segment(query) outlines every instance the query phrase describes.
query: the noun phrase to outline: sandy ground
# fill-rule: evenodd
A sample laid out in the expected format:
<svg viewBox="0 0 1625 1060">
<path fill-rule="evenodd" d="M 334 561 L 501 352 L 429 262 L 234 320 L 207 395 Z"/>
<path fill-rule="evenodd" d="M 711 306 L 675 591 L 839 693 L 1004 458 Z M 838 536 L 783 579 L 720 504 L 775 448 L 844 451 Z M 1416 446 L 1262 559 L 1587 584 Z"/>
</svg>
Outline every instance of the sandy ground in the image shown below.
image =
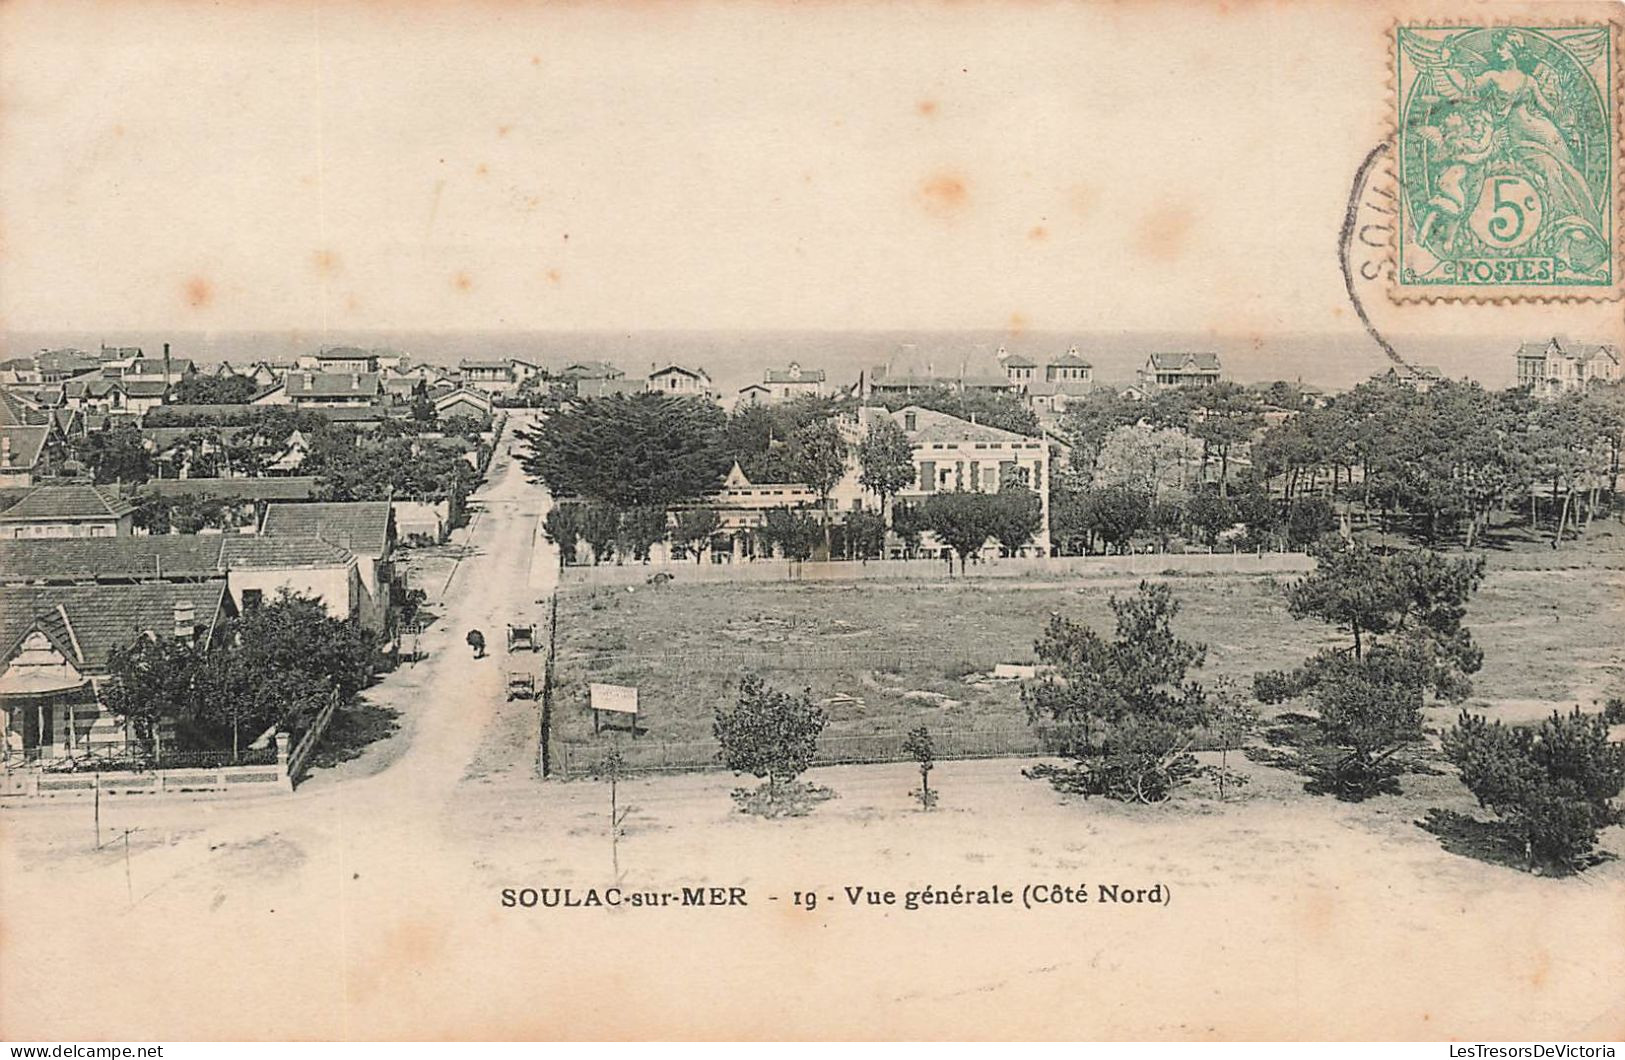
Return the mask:
<svg viewBox="0 0 1625 1060">
<path fill-rule="evenodd" d="M 401 731 L 348 763 L 315 773 L 294 795 L 241 801 L 104 803 L 99 850 L 88 803 L 14 807 L 0 812 L 0 1039 L 78 1039 L 816 1036 L 1620 1038 L 1625 1023 L 1625 861 L 1610 860 L 1577 877 L 1548 880 L 1449 852 L 1416 822 L 1430 806 L 1470 813 L 1472 802 L 1450 775 L 1405 778 L 1405 794 L 1352 806 L 1303 794 L 1301 777 L 1251 764 L 1243 796 L 1220 804 L 1205 789 L 1155 808 L 1062 798 L 1008 761 L 942 764 L 931 777 L 943 801 L 927 814 L 909 796 L 917 778 L 907 766 L 823 769 L 809 777 L 836 794 L 806 817 L 766 822 L 734 812 L 725 774 L 626 780 L 617 789 L 625 833 L 611 849 L 607 783 L 535 781 L 536 707 L 503 699 L 500 632 L 511 613 L 544 614 L 557 560 L 536 529 L 546 498 L 499 454 L 435 624 L 423 637 L 426 661 L 392 675 L 369 696 L 401 711 Z M 575 898 L 618 884 L 626 893 L 708 886 L 744 888 L 745 906 L 505 908 L 502 889 L 570 887 Z M 917 908 L 849 901 L 844 890 L 894 891 L 1010 889 L 1014 904 Z M 1082 886 L 1088 903 L 1024 907 L 1026 885 Z M 1163 888 L 1166 904 L 1102 904 L 1100 884 Z M 499 651 L 475 662 L 461 637 L 477 625 Z M 1625 833 L 1613 829 L 1604 846 L 1625 854 Z M 818 895 L 815 910 L 794 904 L 795 893 Z"/>
</svg>

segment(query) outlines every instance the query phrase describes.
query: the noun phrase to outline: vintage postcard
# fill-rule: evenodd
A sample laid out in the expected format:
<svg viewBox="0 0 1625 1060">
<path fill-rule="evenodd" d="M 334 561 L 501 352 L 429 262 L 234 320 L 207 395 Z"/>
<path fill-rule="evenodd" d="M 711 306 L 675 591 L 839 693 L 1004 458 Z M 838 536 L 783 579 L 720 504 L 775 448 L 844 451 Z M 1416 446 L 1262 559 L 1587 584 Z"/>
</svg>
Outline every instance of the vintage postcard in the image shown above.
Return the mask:
<svg viewBox="0 0 1625 1060">
<path fill-rule="evenodd" d="M 1625 1034 L 1625 344 L 1619 191 L 1623 8 L 1616 3 L 1388 2 L 542 2 L 11 0 L 0 23 L 0 1040 L 71 1043 L 660 1040 L 1528 1041 L 1591 1057 Z"/>
</svg>

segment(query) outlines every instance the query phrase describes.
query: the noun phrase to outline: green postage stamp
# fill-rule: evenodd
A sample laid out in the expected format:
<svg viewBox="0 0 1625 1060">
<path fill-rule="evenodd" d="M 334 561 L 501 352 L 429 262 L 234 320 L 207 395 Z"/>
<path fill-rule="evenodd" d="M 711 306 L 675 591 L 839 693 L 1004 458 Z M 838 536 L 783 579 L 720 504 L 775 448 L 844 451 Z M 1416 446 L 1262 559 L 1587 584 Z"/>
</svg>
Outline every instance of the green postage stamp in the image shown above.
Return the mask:
<svg viewBox="0 0 1625 1060">
<path fill-rule="evenodd" d="M 1393 43 L 1397 93 L 1395 164 L 1399 218 L 1393 291 L 1398 299 L 1608 299 L 1620 296 L 1617 236 L 1618 85 L 1613 27 L 1607 23 L 1566 26 L 1397 26 Z"/>
</svg>

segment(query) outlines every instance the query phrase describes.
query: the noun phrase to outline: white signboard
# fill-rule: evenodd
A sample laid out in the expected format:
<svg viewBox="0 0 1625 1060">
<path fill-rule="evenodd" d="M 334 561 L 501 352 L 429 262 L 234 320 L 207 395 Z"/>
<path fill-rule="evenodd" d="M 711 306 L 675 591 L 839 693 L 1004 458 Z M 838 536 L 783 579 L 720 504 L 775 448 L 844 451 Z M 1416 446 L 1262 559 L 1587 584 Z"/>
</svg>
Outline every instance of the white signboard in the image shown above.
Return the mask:
<svg viewBox="0 0 1625 1060">
<path fill-rule="evenodd" d="M 590 686 L 591 710 L 633 714 L 638 714 L 638 689 L 634 686 L 624 686 L 592 682 Z"/>
</svg>

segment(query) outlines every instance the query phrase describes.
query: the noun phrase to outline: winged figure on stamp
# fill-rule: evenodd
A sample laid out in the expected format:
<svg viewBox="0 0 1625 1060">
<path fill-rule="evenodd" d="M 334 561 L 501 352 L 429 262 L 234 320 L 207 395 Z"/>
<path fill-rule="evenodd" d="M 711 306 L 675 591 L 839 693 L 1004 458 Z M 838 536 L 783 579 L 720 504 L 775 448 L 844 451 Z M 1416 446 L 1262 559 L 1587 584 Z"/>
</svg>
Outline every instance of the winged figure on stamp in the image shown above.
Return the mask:
<svg viewBox="0 0 1625 1060">
<path fill-rule="evenodd" d="M 1472 30 L 1440 40 L 1415 33 L 1401 33 L 1401 44 L 1418 71 L 1412 93 L 1413 131 L 1429 145 L 1427 209 L 1418 212 L 1417 239 L 1422 245 L 1436 245 L 1451 252 L 1490 175 L 1522 178 L 1540 199 L 1530 214 L 1544 219 L 1549 251 L 1580 272 L 1595 266 L 1593 251 L 1604 246 L 1603 210 L 1586 179 L 1578 152 L 1576 102 L 1568 97 L 1577 90 L 1542 53 L 1571 58 L 1581 71 L 1597 59 L 1607 42 L 1606 34 L 1578 34 L 1558 40 L 1546 39 L 1538 49 L 1526 31 L 1504 27 L 1490 31 Z M 1507 250 L 1514 244 L 1510 238 L 1496 247 Z M 1534 224 L 1518 243 L 1536 234 Z M 1468 48 L 1463 38 L 1485 50 Z"/>
</svg>

